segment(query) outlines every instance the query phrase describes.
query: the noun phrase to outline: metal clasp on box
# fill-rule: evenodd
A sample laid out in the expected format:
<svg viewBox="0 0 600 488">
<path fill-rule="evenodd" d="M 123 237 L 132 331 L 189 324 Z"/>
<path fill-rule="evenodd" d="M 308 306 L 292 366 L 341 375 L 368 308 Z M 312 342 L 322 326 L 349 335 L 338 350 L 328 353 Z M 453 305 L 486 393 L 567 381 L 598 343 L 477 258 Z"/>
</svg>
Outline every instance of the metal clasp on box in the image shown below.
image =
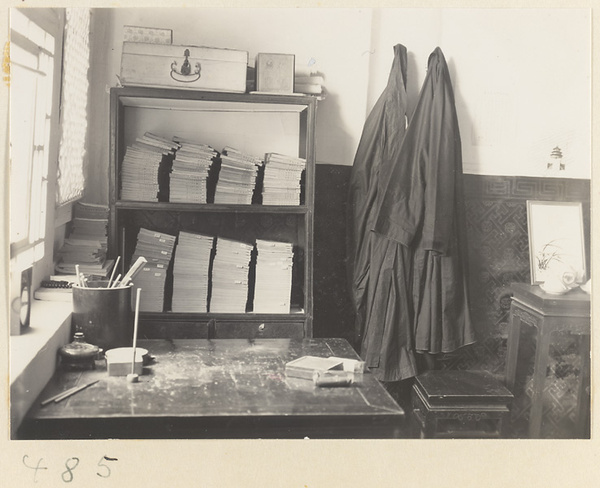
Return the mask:
<svg viewBox="0 0 600 488">
<path fill-rule="evenodd" d="M 201 76 L 201 66 L 199 62 L 196 62 L 194 66 L 195 70 L 192 74 L 192 68 L 189 59 L 190 53 L 189 49 L 185 49 L 184 53 L 185 59 L 182 64 L 180 69 L 178 71 L 177 61 L 173 61 L 171 65 L 171 69 L 170 76 L 176 81 L 185 83 L 189 83 L 197 81 Z"/>
</svg>

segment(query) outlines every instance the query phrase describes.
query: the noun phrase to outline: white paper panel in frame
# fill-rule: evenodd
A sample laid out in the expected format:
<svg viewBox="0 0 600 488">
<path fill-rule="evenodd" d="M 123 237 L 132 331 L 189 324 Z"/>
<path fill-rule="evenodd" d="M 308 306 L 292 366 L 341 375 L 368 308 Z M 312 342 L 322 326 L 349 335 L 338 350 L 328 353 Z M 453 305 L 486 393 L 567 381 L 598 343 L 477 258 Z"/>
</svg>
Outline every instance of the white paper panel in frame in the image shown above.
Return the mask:
<svg viewBox="0 0 600 488">
<path fill-rule="evenodd" d="M 570 266 L 576 271 L 586 271 L 585 254 L 585 245 L 583 223 L 582 202 L 531 201 L 527 200 L 527 207 L 531 280 L 532 285 L 542 283 L 546 280 L 550 267 L 558 265 Z"/>
</svg>

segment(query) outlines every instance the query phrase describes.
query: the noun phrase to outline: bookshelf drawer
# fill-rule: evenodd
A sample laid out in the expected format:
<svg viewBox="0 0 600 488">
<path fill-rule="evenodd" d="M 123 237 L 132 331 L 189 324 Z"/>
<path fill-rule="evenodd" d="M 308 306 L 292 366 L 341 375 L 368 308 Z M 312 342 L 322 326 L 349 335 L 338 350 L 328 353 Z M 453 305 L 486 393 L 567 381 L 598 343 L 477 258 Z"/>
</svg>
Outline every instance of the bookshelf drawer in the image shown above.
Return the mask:
<svg viewBox="0 0 600 488">
<path fill-rule="evenodd" d="M 142 339 L 204 339 L 208 338 L 208 321 L 191 321 L 169 320 L 148 320 L 140 319 L 139 324 L 139 337 Z"/>
<path fill-rule="evenodd" d="M 305 336 L 304 331 L 304 322 L 267 322 L 259 321 L 231 322 L 217 321 L 216 325 L 215 338 L 221 338 L 225 339 L 234 338 L 302 338 Z"/>
</svg>

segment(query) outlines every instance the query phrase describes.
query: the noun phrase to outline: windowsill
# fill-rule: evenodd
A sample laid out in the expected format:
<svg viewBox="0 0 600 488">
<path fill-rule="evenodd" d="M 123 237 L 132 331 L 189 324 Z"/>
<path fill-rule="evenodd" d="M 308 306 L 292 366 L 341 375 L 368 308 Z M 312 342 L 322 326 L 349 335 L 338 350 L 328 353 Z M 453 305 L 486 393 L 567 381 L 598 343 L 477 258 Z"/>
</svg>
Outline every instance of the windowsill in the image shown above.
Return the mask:
<svg viewBox="0 0 600 488">
<path fill-rule="evenodd" d="M 10 369 L 11 435 L 13 439 L 15 432 L 31 406 L 54 373 L 56 366 L 56 353 L 61 346 L 69 342 L 71 323 L 72 304 L 67 302 L 56 302 L 33 300 L 31 310 L 30 327 L 24 334 L 10 337 Z"/>
</svg>

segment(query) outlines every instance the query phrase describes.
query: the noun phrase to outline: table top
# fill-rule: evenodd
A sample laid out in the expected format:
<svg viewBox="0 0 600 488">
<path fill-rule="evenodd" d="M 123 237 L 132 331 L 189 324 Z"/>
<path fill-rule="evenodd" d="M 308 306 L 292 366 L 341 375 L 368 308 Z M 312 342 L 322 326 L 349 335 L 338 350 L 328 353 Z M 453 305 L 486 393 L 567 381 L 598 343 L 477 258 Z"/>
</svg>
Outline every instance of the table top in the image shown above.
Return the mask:
<svg viewBox="0 0 600 488">
<path fill-rule="evenodd" d="M 544 315 L 553 315 L 575 317 L 585 317 L 590 315 L 590 295 L 579 288 L 574 289 L 562 295 L 555 295 L 544 292 L 538 285 L 534 285 L 523 283 L 512 283 L 511 288 L 514 299 L 522 303 L 537 309 Z"/>
<path fill-rule="evenodd" d="M 57 371 L 27 416 L 30 420 L 95 419 L 183 418 L 275 417 L 310 417 L 379 416 L 403 418 L 404 413 L 385 389 L 370 373 L 363 374 L 361 383 L 346 387 L 326 388 L 314 387 L 312 380 L 285 377 L 285 365 L 288 361 L 307 355 L 331 357 L 359 358 L 345 339 L 229 339 L 195 340 L 148 340 L 138 341 L 138 346 L 147 349 L 154 360 L 144 371 L 137 383 L 128 383 L 125 377 L 108 376 L 104 362 L 96 361 L 97 369 L 80 372 Z M 99 382 L 60 402 L 41 406 L 40 402 L 69 388 L 89 383 L 95 379 Z"/>
</svg>

